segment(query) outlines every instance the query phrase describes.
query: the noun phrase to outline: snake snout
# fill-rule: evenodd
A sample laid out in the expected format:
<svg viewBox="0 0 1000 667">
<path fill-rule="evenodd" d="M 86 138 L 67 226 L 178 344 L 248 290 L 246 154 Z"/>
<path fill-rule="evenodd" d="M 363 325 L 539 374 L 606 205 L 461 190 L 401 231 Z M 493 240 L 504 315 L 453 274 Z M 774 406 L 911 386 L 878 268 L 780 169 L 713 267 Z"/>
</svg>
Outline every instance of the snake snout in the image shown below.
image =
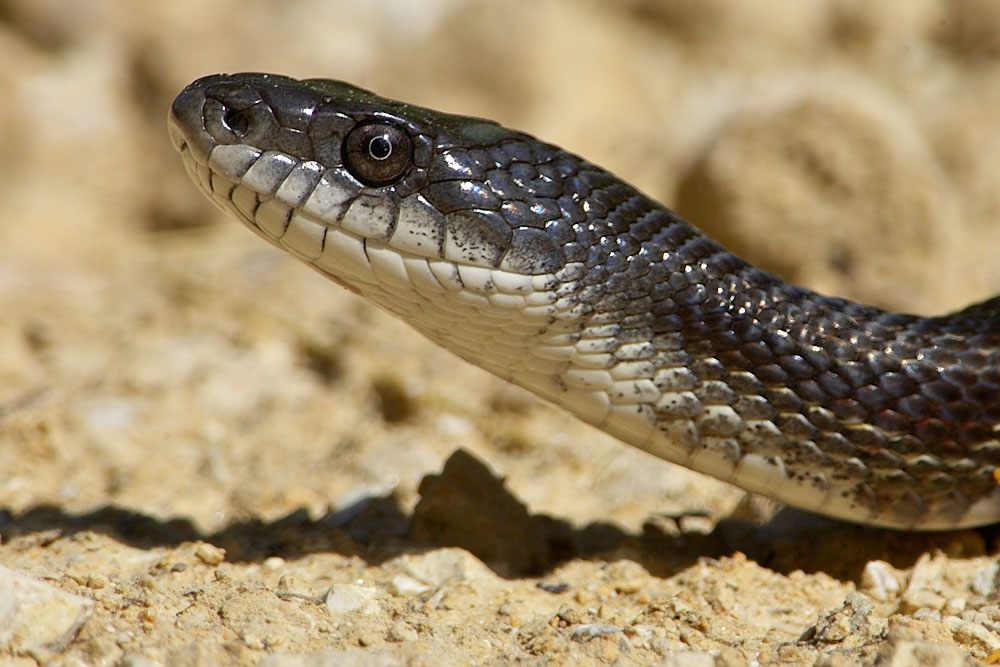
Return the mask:
<svg viewBox="0 0 1000 667">
<path fill-rule="evenodd" d="M 324 118 L 325 124 L 314 125 L 316 108 L 323 102 L 322 95 L 291 90 L 283 79 L 266 75 L 249 73 L 225 77 L 218 75 L 205 77 L 192 83 L 177 96 L 171 108 L 170 122 L 179 138 L 188 143 L 195 157 L 204 163 L 215 146 L 243 145 L 284 154 L 295 160 L 308 160 L 327 157 L 328 150 L 316 150 L 316 137 L 326 140 L 320 148 L 325 149 L 327 143 L 335 143 L 337 148 L 335 160 L 324 160 L 339 163 L 339 133 L 333 131 L 334 119 Z"/>
<path fill-rule="evenodd" d="M 212 148 L 218 145 L 256 142 L 274 130 L 275 118 L 252 79 L 224 79 L 217 74 L 199 79 L 187 86 L 175 99 L 171 107 L 169 122 L 174 143 L 177 147 L 186 143 L 198 160 L 205 163 Z"/>
<path fill-rule="evenodd" d="M 168 118 L 168 125 L 172 142 L 179 151 L 185 145 L 199 161 L 205 162 L 211 149 L 216 143 L 212 137 L 205 131 L 204 118 L 205 95 L 203 89 L 195 82 L 183 90 L 175 99 L 171 107 Z"/>
</svg>

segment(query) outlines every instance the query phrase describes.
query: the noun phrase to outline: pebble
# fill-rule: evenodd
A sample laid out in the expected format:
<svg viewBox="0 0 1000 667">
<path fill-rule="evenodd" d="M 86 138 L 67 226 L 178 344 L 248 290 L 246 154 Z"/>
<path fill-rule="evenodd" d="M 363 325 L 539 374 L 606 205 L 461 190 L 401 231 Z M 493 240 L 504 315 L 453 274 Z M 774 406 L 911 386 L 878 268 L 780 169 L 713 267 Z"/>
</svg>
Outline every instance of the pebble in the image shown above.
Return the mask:
<svg viewBox="0 0 1000 667">
<path fill-rule="evenodd" d="M 916 611 L 924 609 L 935 611 L 939 611 L 943 609 L 947 602 L 946 598 L 933 590 L 925 589 L 918 589 L 914 590 L 909 590 L 903 595 L 898 608 L 898 612 L 906 614 L 915 614 Z"/>
<path fill-rule="evenodd" d="M 571 640 L 582 643 L 601 636 L 622 632 L 622 628 L 617 626 L 606 624 L 582 624 L 576 626 L 571 633 Z"/>
<path fill-rule="evenodd" d="M 942 556 L 932 558 L 929 553 L 924 553 L 917 560 L 912 569 L 907 587 L 907 592 L 919 589 L 929 588 L 933 588 L 940 579 L 944 567 L 946 563 L 946 559 Z"/>
<path fill-rule="evenodd" d="M 894 574 L 894 568 L 884 561 L 874 560 L 866 563 L 861 576 L 860 586 L 862 590 L 875 600 L 885 602 L 898 597 L 900 590 L 900 585 Z"/>
<path fill-rule="evenodd" d="M 941 611 L 945 606 L 948 600 L 936 590 L 940 579 L 945 560 L 942 556 L 933 558 L 928 554 L 924 553 L 914 565 L 911 573 L 909 582 L 901 597 L 898 609 L 899 613 L 910 614 L 922 609 Z"/>
<path fill-rule="evenodd" d="M 273 556 L 265 559 L 262 564 L 265 571 L 273 572 L 280 569 L 285 566 L 286 562 L 283 558 L 277 556 Z"/>
<path fill-rule="evenodd" d="M 94 603 L 89 599 L 64 592 L 53 586 L 20 573 L 0 566 L 0 654 L 21 653 L 36 651 L 60 651 L 68 645 L 93 612 Z"/>
<path fill-rule="evenodd" d="M 429 590 L 429 586 L 405 574 L 398 574 L 392 578 L 387 587 L 388 592 L 394 596 L 399 597 L 416 596 Z"/>
<path fill-rule="evenodd" d="M 459 548 L 444 548 L 417 555 L 405 555 L 396 560 L 392 565 L 406 576 L 436 589 L 446 582 L 468 582 L 481 579 L 496 579 L 496 575 L 479 560 L 467 551 Z"/>
<path fill-rule="evenodd" d="M 715 667 L 716 661 L 711 654 L 703 652 L 687 650 L 671 654 L 667 663 L 672 667 Z"/>
<path fill-rule="evenodd" d="M 998 570 L 1000 570 L 1000 563 L 996 562 L 991 562 L 977 572 L 971 585 L 972 590 L 978 594 L 987 597 L 994 593 L 996 589 Z"/>
<path fill-rule="evenodd" d="M 377 592 L 374 588 L 352 584 L 333 584 L 323 597 L 324 602 L 331 613 L 344 613 L 359 610 L 367 615 L 376 609 L 375 599 Z"/>
<path fill-rule="evenodd" d="M 418 635 L 416 631 L 406 623 L 402 621 L 397 621 L 392 624 L 386 637 L 387 641 L 395 643 L 411 642 L 418 640 Z"/>
<path fill-rule="evenodd" d="M 356 649 L 321 651 L 302 655 L 276 654 L 266 656 L 258 663 L 258 667 L 327 667 L 333 665 L 340 667 L 399 667 L 407 663 L 403 659 L 381 652 Z"/>
<path fill-rule="evenodd" d="M 161 667 L 161 663 L 155 661 L 140 655 L 125 655 L 119 663 L 120 667 Z"/>
<path fill-rule="evenodd" d="M 889 667 L 965 667 L 974 663 L 969 660 L 962 650 L 957 647 L 936 642 L 926 641 L 903 640 L 892 643 L 879 654 L 877 662 L 880 666 Z"/>
<path fill-rule="evenodd" d="M 219 565 L 225 560 L 225 549 L 204 542 L 198 544 L 195 550 L 195 556 L 207 565 Z"/>
<path fill-rule="evenodd" d="M 973 623 L 969 623 L 957 617 L 949 616 L 942 619 L 952 632 L 953 638 L 960 644 L 978 647 L 986 654 L 1000 649 L 1000 638 L 985 627 Z"/>
<path fill-rule="evenodd" d="M 964 611 L 968 603 L 968 602 L 965 598 L 958 597 L 954 598 L 949 598 L 945 605 L 944 612 L 950 615 L 959 615 Z"/>
</svg>

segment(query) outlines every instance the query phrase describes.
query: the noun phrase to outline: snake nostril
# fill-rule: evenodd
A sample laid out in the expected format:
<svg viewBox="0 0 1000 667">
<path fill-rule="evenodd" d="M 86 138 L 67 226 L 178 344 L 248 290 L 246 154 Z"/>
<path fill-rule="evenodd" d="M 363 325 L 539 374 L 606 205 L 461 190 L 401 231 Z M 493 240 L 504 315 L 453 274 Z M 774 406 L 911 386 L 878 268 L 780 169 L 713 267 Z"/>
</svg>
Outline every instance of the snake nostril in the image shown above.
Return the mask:
<svg viewBox="0 0 1000 667">
<path fill-rule="evenodd" d="M 229 108 L 224 112 L 223 121 L 224 125 L 237 136 L 241 137 L 246 134 L 249 129 L 250 123 L 250 119 L 248 113 L 244 110 L 240 110 Z"/>
</svg>

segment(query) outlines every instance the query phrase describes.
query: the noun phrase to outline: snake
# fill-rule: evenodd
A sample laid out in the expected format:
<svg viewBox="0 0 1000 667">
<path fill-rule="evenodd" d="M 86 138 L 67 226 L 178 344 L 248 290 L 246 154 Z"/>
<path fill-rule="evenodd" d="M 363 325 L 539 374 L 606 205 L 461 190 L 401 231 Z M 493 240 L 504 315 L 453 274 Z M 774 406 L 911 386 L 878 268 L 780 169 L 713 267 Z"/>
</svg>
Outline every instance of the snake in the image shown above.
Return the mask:
<svg viewBox="0 0 1000 667">
<path fill-rule="evenodd" d="M 562 408 L 613 436 L 653 455 L 800 509 L 855 523 L 904 530 L 948 530 L 994 523 L 1000 513 L 1000 296 L 936 318 L 900 313 L 820 294 L 789 283 L 738 257 L 678 215 L 608 171 L 568 151 L 489 120 L 445 113 L 386 98 L 341 81 L 243 72 L 202 77 L 179 92 L 168 114 L 169 136 L 194 184 L 217 206 L 271 243 L 342 286 L 387 310 L 454 354 Z"/>
</svg>

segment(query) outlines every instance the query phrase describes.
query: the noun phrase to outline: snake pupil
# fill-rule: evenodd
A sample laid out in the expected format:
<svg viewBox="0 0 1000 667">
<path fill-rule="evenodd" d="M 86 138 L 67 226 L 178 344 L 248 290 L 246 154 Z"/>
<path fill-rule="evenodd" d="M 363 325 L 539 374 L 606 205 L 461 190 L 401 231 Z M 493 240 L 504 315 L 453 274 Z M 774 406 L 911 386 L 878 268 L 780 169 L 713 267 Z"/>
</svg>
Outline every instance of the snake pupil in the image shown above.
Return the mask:
<svg viewBox="0 0 1000 667">
<path fill-rule="evenodd" d="M 389 140 L 384 136 L 377 136 L 372 138 L 369 144 L 369 154 L 375 159 L 381 161 L 387 159 L 391 154 L 392 150 L 392 146 Z"/>
</svg>

